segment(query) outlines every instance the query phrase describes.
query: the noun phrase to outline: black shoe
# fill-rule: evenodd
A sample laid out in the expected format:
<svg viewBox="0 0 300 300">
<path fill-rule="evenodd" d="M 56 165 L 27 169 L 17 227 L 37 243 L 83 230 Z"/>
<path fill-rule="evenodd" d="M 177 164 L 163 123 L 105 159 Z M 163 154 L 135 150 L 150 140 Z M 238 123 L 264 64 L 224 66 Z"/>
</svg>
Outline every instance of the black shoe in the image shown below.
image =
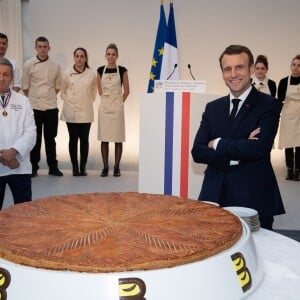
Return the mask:
<svg viewBox="0 0 300 300">
<path fill-rule="evenodd" d="M 114 168 L 114 174 L 112 174 L 116 177 L 120 177 L 121 175 L 120 169 L 118 168 Z"/>
<path fill-rule="evenodd" d="M 75 177 L 80 176 L 79 170 L 77 169 L 78 170 L 74 169 L 73 170 L 72 172 L 73 176 L 77 176 Z"/>
<path fill-rule="evenodd" d="M 300 169 L 295 169 L 294 178 L 295 181 L 300 181 Z"/>
<path fill-rule="evenodd" d="M 103 169 L 100 175 L 102 177 L 107 177 L 108 175 L 108 168 L 103 168 Z"/>
<path fill-rule="evenodd" d="M 57 168 L 53 168 L 55 169 L 49 169 L 49 170 L 48 174 L 53 176 L 57 176 L 59 177 L 63 176 L 63 173 Z"/>
<path fill-rule="evenodd" d="M 294 178 L 293 169 L 291 168 L 287 168 L 287 174 L 285 179 L 288 180 L 293 180 Z"/>
<path fill-rule="evenodd" d="M 38 176 L 38 172 L 35 168 L 34 170 L 33 168 L 31 176 L 33 178 Z"/>
<path fill-rule="evenodd" d="M 72 166 L 72 172 L 73 176 L 80 176 L 78 165 L 78 163 L 73 163 Z"/>
<path fill-rule="evenodd" d="M 86 169 L 84 168 L 80 170 L 80 174 L 78 175 L 83 176 L 87 176 L 88 175 Z"/>
</svg>

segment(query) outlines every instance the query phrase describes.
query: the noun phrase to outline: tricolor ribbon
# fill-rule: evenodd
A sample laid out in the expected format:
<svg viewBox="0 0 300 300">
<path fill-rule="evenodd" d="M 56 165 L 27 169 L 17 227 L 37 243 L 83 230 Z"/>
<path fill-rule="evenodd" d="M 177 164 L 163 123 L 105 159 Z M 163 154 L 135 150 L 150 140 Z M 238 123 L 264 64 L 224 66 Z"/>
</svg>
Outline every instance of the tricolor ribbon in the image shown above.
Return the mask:
<svg viewBox="0 0 300 300">
<path fill-rule="evenodd" d="M 0 99 L 0 103 L 4 111 L 7 106 L 10 100 L 11 96 L 11 91 L 9 88 L 9 91 L 4 95 L 6 96 L 1 96 Z"/>
</svg>

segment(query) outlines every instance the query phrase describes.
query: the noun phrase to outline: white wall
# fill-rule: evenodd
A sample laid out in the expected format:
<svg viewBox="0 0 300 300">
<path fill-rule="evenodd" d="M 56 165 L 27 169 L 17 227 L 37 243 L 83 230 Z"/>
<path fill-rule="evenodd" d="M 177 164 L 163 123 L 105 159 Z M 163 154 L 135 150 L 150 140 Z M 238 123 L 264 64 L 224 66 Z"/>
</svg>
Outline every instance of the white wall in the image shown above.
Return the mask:
<svg viewBox="0 0 300 300">
<path fill-rule="evenodd" d="M 43 35 L 49 38 L 51 49 L 50 55 L 61 64 L 63 70 L 72 65 L 73 61 L 72 52 L 78 45 L 87 48 L 91 67 L 96 68 L 105 63 L 104 54 L 107 44 L 114 41 L 119 47 L 119 64 L 126 66 L 129 71 L 131 93 L 126 104 L 126 121 L 127 141 L 124 145 L 123 166 L 132 161 L 137 162 L 139 125 L 139 103 L 141 95 L 146 91 L 159 15 L 160 0 L 112 0 L 108 1 L 92 0 L 83 1 L 79 0 L 29 0 L 29 37 L 32 45 L 31 54 L 25 54 L 25 59 L 35 54 L 34 47 L 34 41 L 37 36 Z M 249 46 L 252 50 L 254 55 L 263 54 L 268 55 L 270 66 L 269 76 L 276 81 L 288 74 L 291 59 L 299 52 L 300 0 L 229 0 L 225 1 L 215 0 L 174 0 L 175 19 L 179 52 L 181 79 L 190 79 L 186 64 L 191 63 L 193 72 L 196 78 L 207 82 L 207 94 L 225 94 L 227 90 L 222 80 L 218 62 L 219 55 L 228 44 L 239 43 Z M 96 139 L 97 134 L 95 122 L 92 127 L 90 139 L 91 145 L 89 168 L 100 168 L 100 143 Z M 57 142 L 58 146 L 59 161 L 65 161 L 65 166 L 69 168 L 69 160 L 67 146 L 67 132 L 65 126 L 61 121 Z M 167 17 L 169 12 L 169 1 L 165 0 L 165 9 Z M 99 102 L 98 97 L 94 107 L 96 113 Z"/>
</svg>

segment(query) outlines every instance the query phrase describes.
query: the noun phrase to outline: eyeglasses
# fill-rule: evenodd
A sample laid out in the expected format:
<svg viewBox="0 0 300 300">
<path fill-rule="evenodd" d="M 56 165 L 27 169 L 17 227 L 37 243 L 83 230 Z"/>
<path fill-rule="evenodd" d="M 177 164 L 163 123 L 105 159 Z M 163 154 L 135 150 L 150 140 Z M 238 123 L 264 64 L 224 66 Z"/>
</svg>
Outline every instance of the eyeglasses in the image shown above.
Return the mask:
<svg viewBox="0 0 300 300">
<path fill-rule="evenodd" d="M 245 69 L 249 67 L 248 65 L 244 65 L 240 64 L 242 65 L 237 65 L 233 67 L 224 67 L 222 70 L 223 73 L 228 74 L 232 72 L 233 70 L 238 73 L 241 73 L 245 71 Z"/>
</svg>

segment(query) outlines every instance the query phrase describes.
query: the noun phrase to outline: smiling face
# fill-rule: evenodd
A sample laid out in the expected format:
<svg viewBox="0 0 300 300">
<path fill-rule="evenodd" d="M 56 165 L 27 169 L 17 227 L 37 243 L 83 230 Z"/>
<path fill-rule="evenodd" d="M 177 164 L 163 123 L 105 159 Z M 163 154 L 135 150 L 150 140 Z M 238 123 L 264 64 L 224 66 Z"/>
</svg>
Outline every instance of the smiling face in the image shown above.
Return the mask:
<svg viewBox="0 0 300 300">
<path fill-rule="evenodd" d="M 267 67 L 263 64 L 263 63 L 260 62 L 256 63 L 255 68 L 255 76 L 260 80 L 264 80 L 266 77 L 266 75 L 268 71 Z"/>
<path fill-rule="evenodd" d="M 251 84 L 251 76 L 254 71 L 254 65 L 249 66 L 249 59 L 247 53 L 241 52 L 243 53 L 230 55 L 226 54 L 224 55 L 221 61 L 221 65 L 223 77 L 226 85 L 227 85 L 231 92 L 235 97 L 239 97 Z"/>
</svg>

